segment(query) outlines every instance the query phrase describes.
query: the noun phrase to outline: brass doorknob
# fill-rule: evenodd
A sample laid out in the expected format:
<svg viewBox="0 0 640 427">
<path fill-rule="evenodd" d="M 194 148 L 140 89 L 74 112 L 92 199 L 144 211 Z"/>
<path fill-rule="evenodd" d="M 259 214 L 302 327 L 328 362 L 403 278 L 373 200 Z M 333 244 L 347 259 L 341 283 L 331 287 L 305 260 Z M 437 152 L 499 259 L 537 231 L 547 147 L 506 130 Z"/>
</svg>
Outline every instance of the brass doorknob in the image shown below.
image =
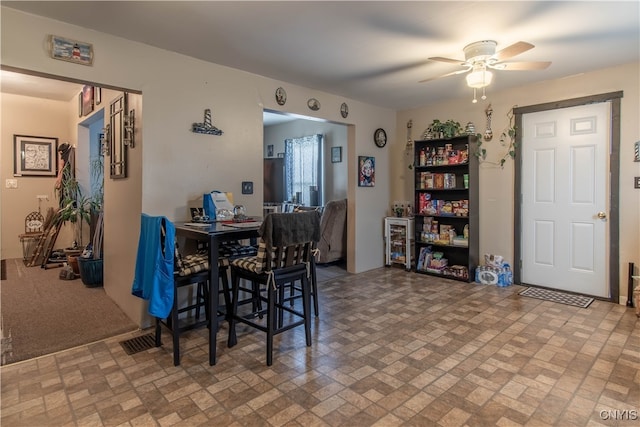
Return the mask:
<svg viewBox="0 0 640 427">
<path fill-rule="evenodd" d="M 606 219 L 607 217 L 606 213 L 601 211 L 597 213 L 597 217 L 600 219 Z"/>
</svg>

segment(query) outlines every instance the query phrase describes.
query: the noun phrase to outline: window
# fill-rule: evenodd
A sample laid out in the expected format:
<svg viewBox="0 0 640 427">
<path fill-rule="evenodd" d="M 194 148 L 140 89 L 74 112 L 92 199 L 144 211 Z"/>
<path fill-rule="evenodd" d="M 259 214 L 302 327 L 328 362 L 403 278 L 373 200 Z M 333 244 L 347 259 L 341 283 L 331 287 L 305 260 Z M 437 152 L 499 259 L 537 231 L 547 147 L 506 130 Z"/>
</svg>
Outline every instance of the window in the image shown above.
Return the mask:
<svg viewBox="0 0 640 427">
<path fill-rule="evenodd" d="M 285 139 L 285 178 L 286 196 L 287 200 L 300 204 L 308 206 L 317 206 L 322 205 L 321 173 L 322 167 L 322 147 L 323 135 L 319 134 L 300 138 Z"/>
</svg>

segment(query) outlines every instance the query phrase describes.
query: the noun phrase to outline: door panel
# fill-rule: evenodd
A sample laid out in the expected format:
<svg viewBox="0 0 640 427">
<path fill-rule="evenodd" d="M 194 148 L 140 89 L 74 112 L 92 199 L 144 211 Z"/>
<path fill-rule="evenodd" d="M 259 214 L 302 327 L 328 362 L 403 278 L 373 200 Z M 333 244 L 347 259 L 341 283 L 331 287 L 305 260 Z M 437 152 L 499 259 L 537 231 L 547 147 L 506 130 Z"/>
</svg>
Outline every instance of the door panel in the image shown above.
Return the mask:
<svg viewBox="0 0 640 427">
<path fill-rule="evenodd" d="M 606 218 L 598 218 L 598 212 L 608 212 L 608 166 L 610 131 L 610 105 L 606 102 L 594 104 L 532 113 L 523 115 L 522 162 L 522 283 L 542 286 L 597 296 L 607 297 L 609 287 L 607 281 L 608 227 Z"/>
</svg>

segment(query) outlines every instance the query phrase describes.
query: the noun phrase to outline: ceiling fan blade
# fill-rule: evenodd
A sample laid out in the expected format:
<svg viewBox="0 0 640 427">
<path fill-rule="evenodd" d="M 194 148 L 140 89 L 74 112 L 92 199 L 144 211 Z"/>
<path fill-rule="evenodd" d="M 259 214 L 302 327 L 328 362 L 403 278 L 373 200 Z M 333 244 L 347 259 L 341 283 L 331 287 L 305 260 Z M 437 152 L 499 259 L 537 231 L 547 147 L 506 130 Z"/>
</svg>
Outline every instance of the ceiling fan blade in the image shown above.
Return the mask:
<svg viewBox="0 0 640 427">
<path fill-rule="evenodd" d="M 513 44 L 497 52 L 494 56 L 498 61 L 502 61 L 522 53 L 533 48 L 535 46 L 524 41 L 520 41 Z"/>
<path fill-rule="evenodd" d="M 459 70 L 442 75 L 436 77 L 425 79 L 418 82 L 420 83 L 428 82 L 430 81 L 446 77 L 465 73 L 471 70 L 471 66 L 467 68 L 462 70 Z"/>
<path fill-rule="evenodd" d="M 494 64 L 489 66 L 489 68 L 493 68 L 499 70 L 515 71 L 522 70 L 540 70 L 548 68 L 550 66 L 551 62 L 540 61 L 536 62 L 532 61 L 530 62 L 507 62 Z"/>
<path fill-rule="evenodd" d="M 465 61 L 463 60 L 455 59 L 440 57 L 431 57 L 427 59 L 434 61 L 450 63 L 461 64 L 465 64 Z"/>
</svg>

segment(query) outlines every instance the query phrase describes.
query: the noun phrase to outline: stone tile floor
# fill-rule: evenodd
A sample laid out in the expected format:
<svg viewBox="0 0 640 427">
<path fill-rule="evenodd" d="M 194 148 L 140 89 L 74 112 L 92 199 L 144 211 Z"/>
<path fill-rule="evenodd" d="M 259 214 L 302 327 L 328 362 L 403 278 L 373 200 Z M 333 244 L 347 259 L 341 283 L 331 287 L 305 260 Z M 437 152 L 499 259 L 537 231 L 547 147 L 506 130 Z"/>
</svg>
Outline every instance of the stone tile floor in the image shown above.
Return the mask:
<svg viewBox="0 0 640 427">
<path fill-rule="evenodd" d="M 585 309 L 519 296 L 522 286 L 501 288 L 444 280 L 387 267 L 360 274 L 337 277 L 320 284 L 320 317 L 312 321 L 313 345 L 306 348 L 301 327 L 276 337 L 273 367 L 265 366 L 264 334 L 238 326 L 238 346 L 226 348 L 227 328 L 225 323 L 218 335 L 218 363 L 208 366 L 206 330 L 189 331 L 181 340 L 182 364 L 173 367 L 169 336 L 164 337 L 165 346 L 128 356 L 119 343 L 135 335 L 128 334 L 1 368 L 1 426 L 476 426 L 557 426 L 640 425 L 640 323 L 631 308 L 597 300 Z"/>
</svg>

